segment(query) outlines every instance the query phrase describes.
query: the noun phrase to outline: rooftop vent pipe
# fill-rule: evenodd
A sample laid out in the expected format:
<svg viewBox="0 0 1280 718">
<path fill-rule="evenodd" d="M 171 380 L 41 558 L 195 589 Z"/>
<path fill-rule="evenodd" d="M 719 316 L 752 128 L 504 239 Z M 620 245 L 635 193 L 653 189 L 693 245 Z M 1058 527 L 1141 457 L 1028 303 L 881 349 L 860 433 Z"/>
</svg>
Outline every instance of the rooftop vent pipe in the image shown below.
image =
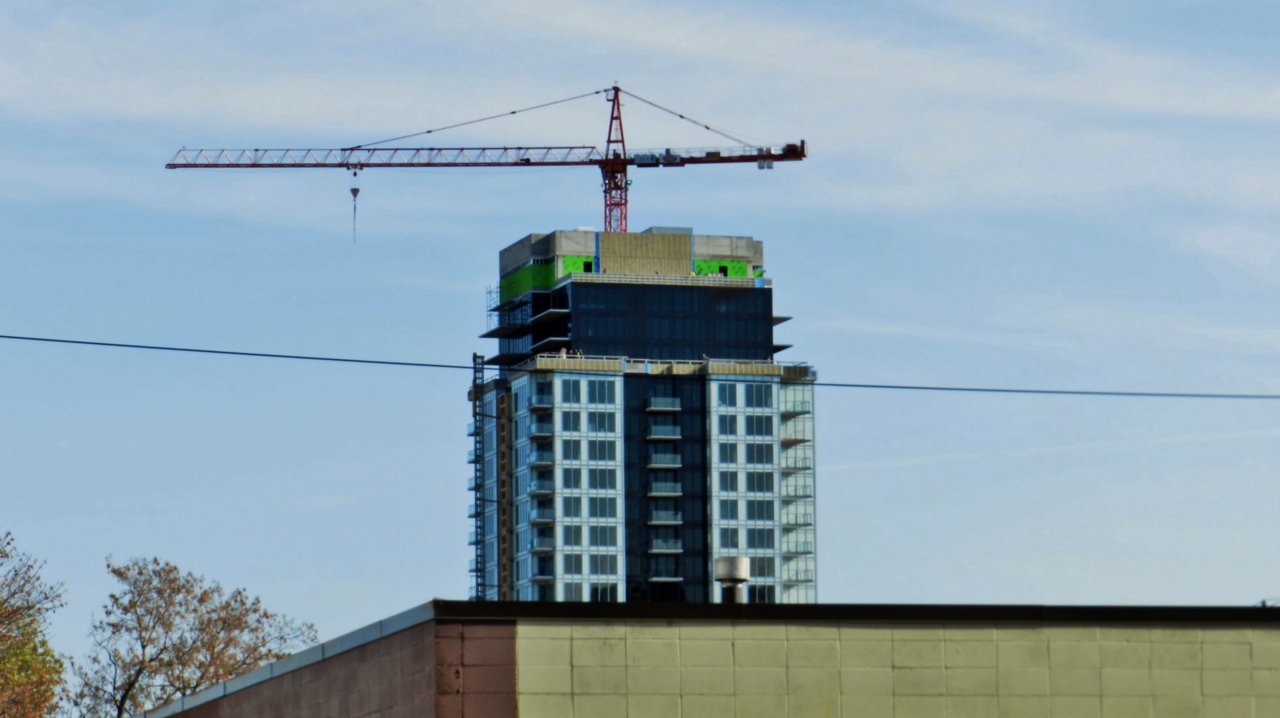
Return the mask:
<svg viewBox="0 0 1280 718">
<path fill-rule="evenodd" d="M 748 557 L 720 557 L 715 559 L 714 570 L 714 580 L 721 584 L 721 602 L 725 604 L 740 604 L 745 603 L 745 585 L 751 576 Z"/>
</svg>

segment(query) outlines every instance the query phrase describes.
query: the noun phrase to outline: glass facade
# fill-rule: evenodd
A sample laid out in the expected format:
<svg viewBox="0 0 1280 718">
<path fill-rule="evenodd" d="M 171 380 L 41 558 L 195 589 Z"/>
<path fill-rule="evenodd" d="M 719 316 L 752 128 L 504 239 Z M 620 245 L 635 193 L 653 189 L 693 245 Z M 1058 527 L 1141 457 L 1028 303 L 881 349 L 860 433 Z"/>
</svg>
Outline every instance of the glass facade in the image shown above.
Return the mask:
<svg viewBox="0 0 1280 718">
<path fill-rule="evenodd" d="M 549 287 L 533 287 L 491 308 L 490 337 L 499 339 L 498 375 L 472 387 L 473 400 L 480 402 L 482 480 L 475 487 L 476 597 L 494 600 L 705 602 L 720 600 L 711 573 L 719 556 L 747 556 L 752 570 L 747 599 L 762 602 L 812 602 L 816 600 L 812 396 L 813 371 L 804 365 L 775 363 L 771 288 L 761 279 L 686 276 L 669 269 L 643 272 L 645 260 L 625 255 L 631 274 L 579 261 L 591 274 L 568 274 Z M 706 246 L 747 247 L 742 264 L 756 266 L 759 244 L 747 238 L 709 238 Z M 580 255 L 588 238 L 568 237 Z M 621 237 L 644 250 L 640 234 Z"/>
</svg>

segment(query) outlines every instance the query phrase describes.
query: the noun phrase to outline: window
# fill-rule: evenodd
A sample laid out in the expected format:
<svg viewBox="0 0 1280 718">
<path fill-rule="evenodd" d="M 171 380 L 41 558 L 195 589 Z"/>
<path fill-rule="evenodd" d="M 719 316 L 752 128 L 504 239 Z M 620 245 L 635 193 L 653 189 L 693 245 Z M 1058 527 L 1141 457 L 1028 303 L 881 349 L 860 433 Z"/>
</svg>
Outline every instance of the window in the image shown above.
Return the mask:
<svg viewBox="0 0 1280 718">
<path fill-rule="evenodd" d="M 733 492 L 738 490 L 738 472 L 734 471 L 719 471 L 719 490 L 726 492 Z"/>
<path fill-rule="evenodd" d="M 649 575 L 656 577 L 679 577 L 678 563 L 675 556 L 651 556 L 649 559 Z"/>
<path fill-rule="evenodd" d="M 750 560 L 750 574 L 751 578 L 771 578 L 776 576 L 775 559 L 772 557 L 752 557 Z"/>
<path fill-rule="evenodd" d="M 564 439 L 562 442 L 561 458 L 565 460 L 581 460 L 581 440 L 573 439 Z"/>
<path fill-rule="evenodd" d="M 746 477 L 746 491 L 751 492 L 772 492 L 774 485 L 774 477 L 772 473 L 768 472 L 747 472 Z"/>
<path fill-rule="evenodd" d="M 738 517 L 738 504 L 737 500 L 719 500 L 719 516 L 721 520 L 736 520 Z"/>
<path fill-rule="evenodd" d="M 561 427 L 563 431 L 571 431 L 576 432 L 581 430 L 581 413 L 577 411 L 564 411 L 561 415 Z"/>
<path fill-rule="evenodd" d="M 615 383 L 610 380 L 587 380 L 588 388 L 588 403 L 593 404 L 612 404 L 616 403 L 615 389 Z"/>
<path fill-rule="evenodd" d="M 616 431 L 616 414 L 609 412 L 587 412 L 587 421 L 588 431 L 593 432 L 604 432 L 611 433 Z"/>
<path fill-rule="evenodd" d="M 581 488 L 581 469 L 577 468 L 564 468 L 562 471 L 562 488 L 567 489 L 577 489 Z"/>
<path fill-rule="evenodd" d="M 592 546 L 617 546 L 617 526 L 589 526 L 589 544 Z"/>
<path fill-rule="evenodd" d="M 600 584 L 594 583 L 590 585 L 590 598 L 591 602 L 617 602 L 617 588 L 616 584 Z"/>
<path fill-rule="evenodd" d="M 776 587 L 769 585 L 764 586 L 758 585 L 748 585 L 748 603 L 775 603 Z"/>
<path fill-rule="evenodd" d="M 718 434 L 727 436 L 736 435 L 737 431 L 737 417 L 734 415 L 720 415 L 718 418 Z"/>
<path fill-rule="evenodd" d="M 773 416 L 766 416 L 750 415 L 745 417 L 745 433 L 749 436 L 773 436 Z"/>
<path fill-rule="evenodd" d="M 561 379 L 561 401 L 565 403 L 581 403 L 581 384 L 579 379 Z"/>
<path fill-rule="evenodd" d="M 563 573 L 567 575 L 578 575 L 582 574 L 583 567 L 582 554 L 571 553 L 563 554 Z M 756 575 L 753 570 L 752 576 Z"/>
<path fill-rule="evenodd" d="M 768 408 L 772 407 L 772 386 L 768 384 L 746 384 L 745 389 L 746 397 L 745 402 L 745 406 L 749 408 Z"/>
<path fill-rule="evenodd" d="M 612 461 L 616 460 L 616 442 L 611 440 L 588 440 L 588 459 L 594 461 Z"/>
<path fill-rule="evenodd" d="M 772 500 L 748 500 L 746 503 L 746 516 L 747 520 L 773 520 L 774 516 L 774 504 Z"/>
<path fill-rule="evenodd" d="M 583 595 L 583 585 L 579 583 L 567 583 L 563 585 L 563 601 L 582 601 Z"/>
<path fill-rule="evenodd" d="M 581 517 L 581 497 L 562 497 L 562 512 L 565 517 Z"/>
<path fill-rule="evenodd" d="M 753 464 L 773 464 L 773 448 L 772 444 L 746 444 L 746 463 Z"/>
<path fill-rule="evenodd" d="M 615 518 L 617 515 L 617 499 L 613 497 L 591 497 L 588 502 L 589 516 L 593 518 Z"/>
<path fill-rule="evenodd" d="M 735 528 L 722 528 L 719 533 L 720 541 L 719 541 L 721 549 L 735 549 L 739 548 L 739 530 Z"/>
<path fill-rule="evenodd" d="M 747 529 L 747 548 L 752 549 L 770 549 L 774 548 L 774 533 L 773 529 Z"/>
<path fill-rule="evenodd" d="M 717 397 L 718 406 L 725 407 L 732 407 L 737 405 L 737 386 L 733 384 L 718 384 Z"/>
<path fill-rule="evenodd" d="M 718 444 L 718 457 L 720 463 L 736 463 L 737 459 L 737 445 L 733 443 L 722 442 Z"/>
<path fill-rule="evenodd" d="M 588 486 L 590 489 L 605 490 L 611 490 L 616 489 L 617 481 L 616 469 L 590 469 L 588 472 Z"/>
<path fill-rule="evenodd" d="M 590 573 L 594 575 L 612 575 L 617 574 L 618 570 L 617 556 L 612 554 L 604 555 L 594 554 L 589 556 Z"/>
<path fill-rule="evenodd" d="M 582 544 L 582 526 L 564 526 L 562 535 L 564 544 L 568 546 L 578 546 Z"/>
</svg>

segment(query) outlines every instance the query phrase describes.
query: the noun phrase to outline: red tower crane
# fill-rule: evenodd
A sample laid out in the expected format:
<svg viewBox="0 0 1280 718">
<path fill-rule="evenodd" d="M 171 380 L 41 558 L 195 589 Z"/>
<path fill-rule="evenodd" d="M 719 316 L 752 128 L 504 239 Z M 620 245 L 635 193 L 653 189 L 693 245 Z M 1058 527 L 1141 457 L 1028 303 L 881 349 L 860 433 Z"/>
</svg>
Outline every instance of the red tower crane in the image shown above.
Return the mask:
<svg viewBox="0 0 1280 718">
<path fill-rule="evenodd" d="M 494 147 L 371 147 L 439 130 L 432 130 L 367 144 L 337 149 L 180 149 L 166 165 L 167 169 L 211 169 L 336 168 L 356 172 L 371 168 L 398 167 L 512 167 L 597 166 L 602 174 L 604 201 L 604 232 L 627 232 L 628 169 L 728 163 L 755 163 L 759 169 L 771 169 L 773 162 L 803 160 L 806 156 L 806 141 L 769 146 L 754 146 L 616 87 L 528 108 L 533 109 L 601 93 L 612 105 L 605 150 L 590 146 Z M 740 143 L 735 147 L 646 150 L 628 152 L 624 137 L 620 97 L 625 94 Z M 449 127 L 454 127 L 525 111 L 518 110 Z"/>
</svg>

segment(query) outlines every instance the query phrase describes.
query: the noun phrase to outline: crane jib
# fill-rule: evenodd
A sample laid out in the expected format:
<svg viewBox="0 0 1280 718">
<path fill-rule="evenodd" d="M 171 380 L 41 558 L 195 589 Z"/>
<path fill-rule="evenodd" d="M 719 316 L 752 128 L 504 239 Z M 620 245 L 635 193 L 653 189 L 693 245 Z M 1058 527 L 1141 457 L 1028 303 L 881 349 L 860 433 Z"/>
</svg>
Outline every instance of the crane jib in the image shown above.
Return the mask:
<svg viewBox="0 0 1280 718">
<path fill-rule="evenodd" d="M 222 168 L 330 168 L 353 169 L 408 167 L 602 166 L 619 163 L 617 159 L 607 161 L 598 148 L 582 146 L 552 147 L 407 148 L 257 149 L 180 149 L 165 167 L 171 169 Z M 628 166 L 642 167 L 677 166 L 701 164 L 789 161 L 804 159 L 807 154 L 806 142 L 761 147 L 699 148 L 669 148 L 628 152 L 621 162 Z"/>
</svg>

